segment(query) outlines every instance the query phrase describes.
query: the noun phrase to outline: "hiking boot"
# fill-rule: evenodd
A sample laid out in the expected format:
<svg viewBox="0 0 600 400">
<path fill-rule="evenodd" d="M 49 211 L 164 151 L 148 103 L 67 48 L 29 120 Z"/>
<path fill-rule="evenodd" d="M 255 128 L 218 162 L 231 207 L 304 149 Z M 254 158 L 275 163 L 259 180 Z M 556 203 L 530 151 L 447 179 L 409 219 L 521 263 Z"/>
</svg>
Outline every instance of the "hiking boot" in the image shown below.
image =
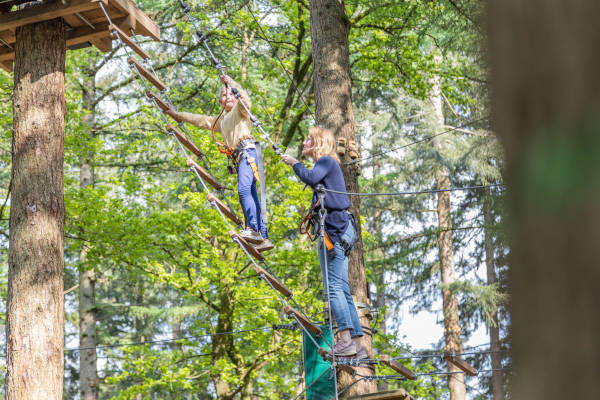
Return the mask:
<svg viewBox="0 0 600 400">
<path fill-rule="evenodd" d="M 268 239 L 263 239 L 265 240 L 261 243 L 253 247 L 256 249 L 256 250 L 260 252 L 272 250 L 274 247 L 273 243 Z"/>
<path fill-rule="evenodd" d="M 341 356 L 346 357 L 353 356 L 357 354 L 357 350 L 355 345 L 353 341 L 351 340 L 349 341 L 339 341 L 334 345 L 333 350 L 335 356 Z"/>
<path fill-rule="evenodd" d="M 248 227 L 246 227 L 240 232 L 240 236 L 248 242 L 254 244 L 258 244 L 262 243 L 264 239 L 263 238 L 261 234 Z"/>
<path fill-rule="evenodd" d="M 368 354 L 366 350 L 362 345 L 358 344 L 358 345 L 355 344 L 356 347 L 357 345 L 357 351 L 356 356 L 353 358 L 358 359 L 364 359 L 368 358 Z"/>
</svg>

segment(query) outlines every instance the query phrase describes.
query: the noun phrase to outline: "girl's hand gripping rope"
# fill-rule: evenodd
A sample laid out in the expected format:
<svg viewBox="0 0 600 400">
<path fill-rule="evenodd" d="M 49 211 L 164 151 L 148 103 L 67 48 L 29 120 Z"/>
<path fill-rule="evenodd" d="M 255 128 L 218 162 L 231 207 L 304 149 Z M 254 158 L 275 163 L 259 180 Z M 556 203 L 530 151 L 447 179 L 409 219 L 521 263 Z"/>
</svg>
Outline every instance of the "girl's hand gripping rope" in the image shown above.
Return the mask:
<svg viewBox="0 0 600 400">
<path fill-rule="evenodd" d="M 286 164 L 290 166 L 292 166 L 299 162 L 299 161 L 290 155 L 284 154 L 281 157 L 282 161 Z"/>
</svg>

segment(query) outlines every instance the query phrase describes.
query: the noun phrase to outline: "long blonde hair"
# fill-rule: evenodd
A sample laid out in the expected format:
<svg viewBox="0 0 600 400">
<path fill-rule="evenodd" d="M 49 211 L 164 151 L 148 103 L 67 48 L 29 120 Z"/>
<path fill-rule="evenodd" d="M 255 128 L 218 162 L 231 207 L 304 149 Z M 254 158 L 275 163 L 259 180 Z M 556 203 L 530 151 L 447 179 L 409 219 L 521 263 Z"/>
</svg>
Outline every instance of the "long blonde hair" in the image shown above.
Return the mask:
<svg viewBox="0 0 600 400">
<path fill-rule="evenodd" d="M 333 133 L 331 130 L 321 127 L 314 127 L 309 129 L 309 135 L 313 140 L 314 144 L 314 148 L 313 153 L 315 162 L 319 159 L 324 156 L 330 156 L 340 163 L 340 161 L 336 152 L 337 148 L 335 138 Z"/>
</svg>

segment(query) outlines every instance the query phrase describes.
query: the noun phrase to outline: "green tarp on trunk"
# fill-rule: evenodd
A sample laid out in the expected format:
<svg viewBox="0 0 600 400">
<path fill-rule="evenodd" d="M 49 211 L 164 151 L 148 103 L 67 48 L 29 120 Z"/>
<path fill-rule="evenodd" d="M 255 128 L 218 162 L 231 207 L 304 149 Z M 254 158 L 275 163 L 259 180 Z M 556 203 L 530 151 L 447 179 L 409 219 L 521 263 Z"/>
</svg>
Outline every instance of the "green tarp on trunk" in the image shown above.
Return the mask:
<svg viewBox="0 0 600 400">
<path fill-rule="evenodd" d="M 335 399 L 336 390 L 334 377 L 332 373 L 330 362 L 325 362 L 317 352 L 318 349 L 310 338 L 308 337 L 306 332 L 303 332 L 303 353 L 305 376 L 305 381 L 308 388 L 306 395 L 306 400 L 326 400 Z M 321 328 L 324 337 L 316 337 L 311 334 L 317 343 L 328 351 L 329 347 L 325 342 L 331 342 L 331 333 L 329 329 L 329 325 L 323 325 Z"/>
</svg>

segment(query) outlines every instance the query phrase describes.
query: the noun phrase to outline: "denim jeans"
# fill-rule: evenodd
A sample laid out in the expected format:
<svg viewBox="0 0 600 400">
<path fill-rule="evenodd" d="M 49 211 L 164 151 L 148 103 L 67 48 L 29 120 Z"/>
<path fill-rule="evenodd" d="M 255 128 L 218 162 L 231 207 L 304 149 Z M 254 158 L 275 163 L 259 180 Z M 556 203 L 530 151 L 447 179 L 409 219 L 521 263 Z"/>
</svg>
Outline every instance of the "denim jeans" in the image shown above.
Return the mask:
<svg viewBox="0 0 600 400">
<path fill-rule="evenodd" d="M 260 233 L 266 239 L 268 236 L 267 227 L 262 223 L 261 216 L 261 208 L 257 190 L 257 182 L 252 169 L 246 157 L 242 155 L 239 160 L 238 171 L 238 191 L 239 199 L 245 218 L 245 225 Z M 257 159 L 257 154 L 255 149 L 248 149 L 244 151 L 248 157 L 253 157 L 255 163 Z"/>
<path fill-rule="evenodd" d="M 320 237 L 319 242 L 318 252 L 323 281 L 324 292 L 326 297 L 329 289 L 330 296 L 329 300 L 331 309 L 337 323 L 339 332 L 349 328 L 351 337 L 362 336 L 363 334 L 356 308 L 353 302 L 349 287 L 348 278 L 348 257 L 344 255 L 344 250 L 338 241 L 335 243 L 333 251 L 327 252 L 324 248 L 323 240 Z M 348 243 L 353 243 L 355 233 L 351 221 L 342 237 Z M 328 286 L 325 281 L 325 263 L 327 268 L 329 282 Z M 327 263 L 324 262 L 327 253 Z"/>
</svg>

